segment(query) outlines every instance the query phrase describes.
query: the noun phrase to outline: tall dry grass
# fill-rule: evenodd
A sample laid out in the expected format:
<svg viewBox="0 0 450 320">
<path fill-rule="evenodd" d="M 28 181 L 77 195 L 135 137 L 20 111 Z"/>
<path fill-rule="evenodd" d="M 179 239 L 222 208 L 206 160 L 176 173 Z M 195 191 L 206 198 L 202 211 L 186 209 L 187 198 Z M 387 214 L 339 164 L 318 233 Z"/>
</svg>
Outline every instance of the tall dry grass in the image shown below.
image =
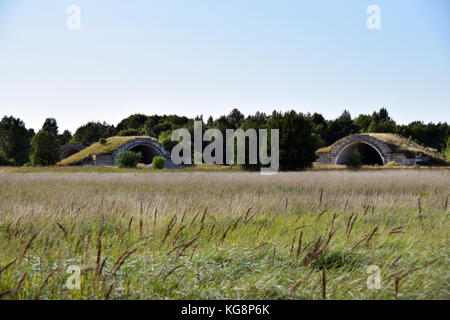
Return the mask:
<svg viewBox="0 0 450 320">
<path fill-rule="evenodd" d="M 334 171 L 283 173 L 273 176 L 261 176 L 257 173 L 234 172 L 118 173 L 62 173 L 0 174 L 0 294 L 5 298 L 67 299 L 104 298 L 318 298 L 338 299 L 343 298 L 448 298 L 448 199 L 450 191 L 450 170 L 384 170 L 380 171 Z M 65 289 L 66 267 L 73 264 L 82 266 L 82 290 Z M 366 268 L 372 264 L 380 265 L 384 282 L 381 290 L 373 291 L 366 287 Z"/>
</svg>

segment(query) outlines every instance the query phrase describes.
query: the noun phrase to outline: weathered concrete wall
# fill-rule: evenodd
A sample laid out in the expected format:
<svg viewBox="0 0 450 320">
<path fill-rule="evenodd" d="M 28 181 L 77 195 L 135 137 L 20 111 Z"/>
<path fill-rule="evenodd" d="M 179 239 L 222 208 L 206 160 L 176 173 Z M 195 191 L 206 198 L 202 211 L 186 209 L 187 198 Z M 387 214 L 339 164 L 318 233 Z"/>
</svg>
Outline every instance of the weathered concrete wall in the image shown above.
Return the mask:
<svg viewBox="0 0 450 320">
<path fill-rule="evenodd" d="M 333 163 L 329 155 L 329 152 L 320 152 L 322 153 L 317 153 L 317 158 L 316 162 L 322 164 L 331 164 Z"/>
<path fill-rule="evenodd" d="M 112 155 L 108 154 L 103 154 L 99 155 L 93 155 L 92 158 L 92 165 L 99 166 L 115 165 L 114 164 L 114 159 Z"/>
<path fill-rule="evenodd" d="M 396 153 L 392 153 L 391 157 L 393 157 L 391 161 L 404 165 L 414 165 L 421 162 L 426 162 L 430 160 L 430 157 L 423 155 L 416 155 L 413 157 L 408 158 L 404 153 L 398 152 Z"/>
</svg>

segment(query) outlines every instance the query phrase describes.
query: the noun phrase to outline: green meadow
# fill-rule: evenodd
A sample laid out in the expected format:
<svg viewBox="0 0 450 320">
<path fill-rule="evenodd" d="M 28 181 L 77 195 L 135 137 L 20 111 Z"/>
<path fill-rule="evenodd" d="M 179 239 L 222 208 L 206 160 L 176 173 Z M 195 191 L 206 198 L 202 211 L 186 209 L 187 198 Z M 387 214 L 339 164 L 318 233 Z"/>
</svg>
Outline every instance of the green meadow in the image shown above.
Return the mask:
<svg viewBox="0 0 450 320">
<path fill-rule="evenodd" d="M 352 171 L 340 170 L 289 172 L 268 176 L 235 170 L 179 170 L 141 174 L 142 170 L 59 168 L 0 170 L 0 299 L 449 299 L 449 222 L 450 170 L 409 169 Z M 374 269 L 379 270 L 379 280 L 374 280 Z"/>
</svg>

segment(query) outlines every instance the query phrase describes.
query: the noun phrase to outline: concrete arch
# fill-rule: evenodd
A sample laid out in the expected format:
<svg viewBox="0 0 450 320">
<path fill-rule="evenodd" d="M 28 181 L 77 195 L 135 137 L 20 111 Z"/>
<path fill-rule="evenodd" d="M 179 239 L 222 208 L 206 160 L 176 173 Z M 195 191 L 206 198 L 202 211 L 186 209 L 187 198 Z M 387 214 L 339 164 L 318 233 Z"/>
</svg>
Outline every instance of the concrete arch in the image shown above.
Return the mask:
<svg viewBox="0 0 450 320">
<path fill-rule="evenodd" d="M 363 160 L 371 164 L 379 164 L 383 165 L 386 163 L 385 158 L 380 150 L 376 146 L 371 143 L 364 141 L 355 141 L 357 142 L 352 142 L 344 146 L 338 153 L 335 158 L 335 164 L 345 164 L 352 151 L 357 148 L 363 156 Z M 370 159 L 367 159 L 367 154 L 370 154 Z"/>
<path fill-rule="evenodd" d="M 138 137 L 127 142 L 118 147 L 112 154 L 114 164 L 117 165 L 117 158 L 119 153 L 124 151 L 128 151 L 141 152 L 143 156 L 142 162 L 146 164 L 150 164 L 154 156 L 161 156 L 166 158 L 166 166 L 172 166 L 171 156 L 170 152 L 167 151 L 162 144 L 150 138 Z"/>
<path fill-rule="evenodd" d="M 361 149 L 375 158 L 378 156 L 380 160 L 373 163 L 384 164 L 393 160 L 393 151 L 389 145 L 383 141 L 367 134 L 355 134 L 346 137 L 338 141 L 333 145 L 331 147 L 329 151 L 323 154 L 319 155 L 319 162 L 323 163 L 344 164 L 351 151 L 356 148 Z"/>
<path fill-rule="evenodd" d="M 78 152 L 86 148 L 85 146 L 78 143 L 68 143 L 62 146 L 61 145 L 59 156 L 61 160 L 65 159 Z"/>
</svg>

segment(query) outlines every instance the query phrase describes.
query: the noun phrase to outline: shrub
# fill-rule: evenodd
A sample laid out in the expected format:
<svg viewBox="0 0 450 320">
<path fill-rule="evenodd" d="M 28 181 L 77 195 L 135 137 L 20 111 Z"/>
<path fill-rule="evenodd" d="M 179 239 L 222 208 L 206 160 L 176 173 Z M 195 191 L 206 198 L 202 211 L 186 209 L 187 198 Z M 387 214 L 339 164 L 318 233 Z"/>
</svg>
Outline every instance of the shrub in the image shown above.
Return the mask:
<svg viewBox="0 0 450 320">
<path fill-rule="evenodd" d="M 396 167 L 400 166 L 399 164 L 393 161 L 389 161 L 391 162 L 388 162 L 383 166 L 388 167 Z"/>
<path fill-rule="evenodd" d="M 32 150 L 31 161 L 34 166 L 39 165 L 43 166 L 54 165 L 59 159 L 59 154 L 60 146 L 58 138 L 54 134 L 50 132 L 41 130 L 32 138 L 31 142 Z"/>
<path fill-rule="evenodd" d="M 100 138 L 99 141 L 100 144 L 105 145 L 106 145 L 107 141 L 107 139 L 105 138 Z"/>
<path fill-rule="evenodd" d="M 345 164 L 346 164 L 347 167 L 350 168 L 354 169 L 359 168 L 362 166 L 362 156 L 359 151 L 358 149 L 354 149 L 351 153 Z"/>
<path fill-rule="evenodd" d="M 140 152 L 136 153 L 131 151 L 123 151 L 125 152 L 120 152 L 118 155 L 118 166 L 121 168 L 135 168 L 142 158 L 142 154 Z"/>
<path fill-rule="evenodd" d="M 153 159 L 152 164 L 152 168 L 157 169 L 163 169 L 166 161 L 167 160 L 163 157 L 159 156 L 155 156 Z"/>
<path fill-rule="evenodd" d="M 13 159 L 9 159 L 6 155 L 1 149 L 0 152 L 0 166 L 14 166 L 15 164 L 15 160 Z"/>
</svg>

